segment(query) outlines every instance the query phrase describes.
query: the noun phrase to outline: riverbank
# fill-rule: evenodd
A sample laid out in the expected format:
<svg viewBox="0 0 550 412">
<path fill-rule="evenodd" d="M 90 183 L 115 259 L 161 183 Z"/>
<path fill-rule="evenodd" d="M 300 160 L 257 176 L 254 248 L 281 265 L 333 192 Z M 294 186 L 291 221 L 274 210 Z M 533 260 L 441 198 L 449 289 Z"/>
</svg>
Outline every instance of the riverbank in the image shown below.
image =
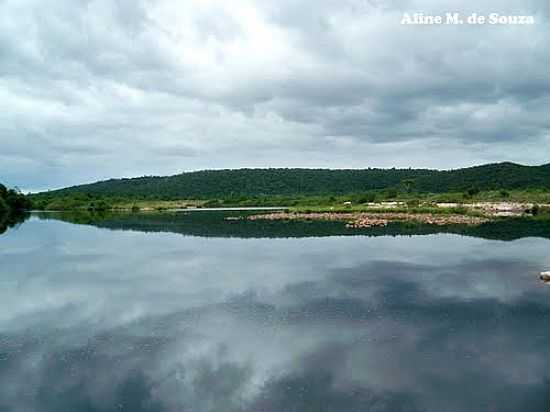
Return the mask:
<svg viewBox="0 0 550 412">
<path fill-rule="evenodd" d="M 466 215 L 486 217 L 522 217 L 536 215 L 540 213 L 546 213 L 550 212 L 550 204 L 540 204 L 529 202 L 472 202 L 468 203 L 436 202 L 416 202 L 393 201 L 391 202 L 374 202 L 356 205 L 352 203 L 348 203 L 335 206 L 304 206 L 292 207 L 290 211 L 301 213 L 359 213 L 363 212 L 380 213 L 418 213 L 447 214 Z"/>
<path fill-rule="evenodd" d="M 390 222 L 411 222 L 441 226 L 448 225 L 464 225 L 473 226 L 482 224 L 490 221 L 507 218 L 529 218 L 541 220 L 550 219 L 550 204 L 538 204 L 526 202 L 482 202 L 460 203 L 443 202 L 437 203 L 392 201 L 394 202 L 373 202 L 359 205 L 355 205 L 350 202 L 337 206 L 294 207 L 284 212 L 264 214 L 255 214 L 246 218 L 250 220 L 304 220 L 337 221 L 345 222 L 348 228 L 367 228 L 387 225 Z"/>
<path fill-rule="evenodd" d="M 100 194 L 44 192 L 30 195 L 34 208 L 42 210 L 129 210 L 144 211 L 200 207 L 216 208 L 221 207 L 260 207 L 327 208 L 333 207 L 337 209 L 348 207 L 355 209 L 428 207 L 447 208 L 456 208 L 493 209 L 505 214 L 509 209 L 514 213 L 520 213 L 523 207 L 531 208 L 535 205 L 550 205 L 550 190 L 545 189 L 452 192 L 430 193 L 396 188 L 392 189 L 344 194 L 319 194 L 271 195 L 267 194 L 243 195 L 237 190 L 232 195 L 224 197 L 198 197 L 194 198 L 176 197 L 168 193 L 155 195 L 154 192 L 143 196 L 126 196 L 116 192 Z"/>
<path fill-rule="evenodd" d="M 86 195 L 61 198 L 40 199 L 41 197 L 32 198 L 34 209 L 42 210 L 102 212 L 106 211 L 121 212 L 143 212 L 201 210 L 225 210 L 233 208 L 259 209 L 273 207 L 279 209 L 286 209 L 290 212 L 307 214 L 320 213 L 319 220 L 329 220 L 332 213 L 378 214 L 365 219 L 361 226 L 381 225 L 388 220 L 421 221 L 436 222 L 433 224 L 452 224 L 463 220 L 449 216 L 478 217 L 488 219 L 511 217 L 529 217 L 550 218 L 550 202 L 537 202 L 533 196 L 517 201 L 518 193 L 513 193 L 508 200 L 500 199 L 490 199 L 487 193 L 477 195 L 473 198 L 459 201 L 450 201 L 452 196 L 439 195 L 437 200 L 427 195 L 407 193 L 395 199 L 382 200 L 377 199 L 373 201 L 367 197 L 341 196 L 334 197 L 306 196 L 299 198 L 273 197 L 238 199 L 180 199 L 173 200 L 129 199 L 112 197 L 96 198 Z M 380 217 L 379 213 L 397 214 L 397 216 Z M 347 222 L 355 222 L 360 220 L 356 215 Z M 539 192 L 539 201 L 544 198 Z"/>
</svg>

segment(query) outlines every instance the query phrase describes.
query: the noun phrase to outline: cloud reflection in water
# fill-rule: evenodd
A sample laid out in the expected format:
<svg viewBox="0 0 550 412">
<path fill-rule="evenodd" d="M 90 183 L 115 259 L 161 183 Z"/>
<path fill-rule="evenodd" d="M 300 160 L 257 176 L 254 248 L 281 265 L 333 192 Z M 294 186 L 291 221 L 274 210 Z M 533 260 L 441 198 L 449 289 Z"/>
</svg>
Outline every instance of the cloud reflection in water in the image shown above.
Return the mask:
<svg viewBox="0 0 550 412">
<path fill-rule="evenodd" d="M 221 239 L 105 230 L 34 219 L 2 238 L 0 302 L 0 410 L 13 411 L 264 411 L 518 411 L 544 411 L 550 406 L 549 390 L 550 292 L 532 276 L 536 269 L 548 264 L 548 240 L 530 238 L 507 243 L 448 235 L 417 237 L 337 237 L 294 239 Z"/>
</svg>

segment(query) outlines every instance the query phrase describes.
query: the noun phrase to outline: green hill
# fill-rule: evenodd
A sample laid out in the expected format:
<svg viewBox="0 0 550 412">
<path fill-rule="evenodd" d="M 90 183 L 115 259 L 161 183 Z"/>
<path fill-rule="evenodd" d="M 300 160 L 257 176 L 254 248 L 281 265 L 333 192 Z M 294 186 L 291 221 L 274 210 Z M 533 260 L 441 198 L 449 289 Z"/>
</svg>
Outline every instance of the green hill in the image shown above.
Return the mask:
<svg viewBox="0 0 550 412">
<path fill-rule="evenodd" d="M 126 179 L 114 179 L 47 192 L 34 196 L 41 197 L 63 197 L 77 194 L 98 197 L 121 197 L 138 199 L 204 199 L 238 197 L 328 195 L 337 195 L 398 188 L 427 193 L 440 193 L 473 189 L 477 190 L 550 189 L 550 164 L 539 166 L 526 166 L 510 163 L 500 163 L 446 171 L 423 169 L 356 169 L 340 170 L 318 169 L 255 169 L 213 170 L 189 172 L 167 177 L 159 177 L 151 176 Z"/>
<path fill-rule="evenodd" d="M 455 191 L 462 191 L 474 187 L 480 190 L 517 189 L 550 189 L 550 164 L 539 166 L 526 166 L 507 162 L 505 163 L 491 164 L 447 171 L 439 171 L 431 176 L 424 176 L 418 179 L 416 186 L 419 191 L 426 191 L 436 193 Z"/>
</svg>

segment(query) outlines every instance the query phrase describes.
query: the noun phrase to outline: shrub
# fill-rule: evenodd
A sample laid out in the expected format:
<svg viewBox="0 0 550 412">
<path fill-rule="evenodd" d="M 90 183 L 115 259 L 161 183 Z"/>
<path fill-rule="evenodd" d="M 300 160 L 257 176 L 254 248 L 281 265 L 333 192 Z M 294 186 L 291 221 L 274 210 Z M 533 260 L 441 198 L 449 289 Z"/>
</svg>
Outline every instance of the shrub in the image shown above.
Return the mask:
<svg viewBox="0 0 550 412">
<path fill-rule="evenodd" d="M 111 208 L 111 206 L 106 202 L 102 200 L 95 202 L 91 202 L 88 206 L 88 210 L 91 211 L 105 211 Z"/>
<path fill-rule="evenodd" d="M 359 203 L 362 204 L 374 202 L 376 198 L 376 195 L 373 193 L 366 193 L 362 195 L 357 199 L 358 204 Z"/>
<path fill-rule="evenodd" d="M 479 194 L 480 192 L 480 190 L 476 187 L 471 187 L 465 192 L 467 193 L 469 197 L 473 197 Z"/>
<path fill-rule="evenodd" d="M 388 199 L 394 199 L 396 198 L 398 193 L 396 189 L 390 189 L 385 192 L 387 200 Z"/>
</svg>

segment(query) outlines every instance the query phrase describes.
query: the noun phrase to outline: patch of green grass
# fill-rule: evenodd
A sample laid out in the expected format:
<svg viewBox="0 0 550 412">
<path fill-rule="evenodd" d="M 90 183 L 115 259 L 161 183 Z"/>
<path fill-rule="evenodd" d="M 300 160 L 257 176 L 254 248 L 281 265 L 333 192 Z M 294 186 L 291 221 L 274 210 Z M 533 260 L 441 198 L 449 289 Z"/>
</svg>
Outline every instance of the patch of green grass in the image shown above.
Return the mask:
<svg viewBox="0 0 550 412">
<path fill-rule="evenodd" d="M 225 198 L 211 199 L 149 199 L 127 198 L 116 196 L 98 196 L 82 193 L 63 195 L 48 193 L 32 195 L 33 206 L 37 209 L 52 210 L 70 210 L 95 209 L 99 203 L 102 208 L 117 210 L 159 210 L 192 207 L 248 207 L 259 206 L 292 207 L 299 211 L 306 209 L 314 211 L 329 211 L 333 212 L 344 211 L 364 211 L 375 212 L 368 204 L 391 201 L 403 203 L 402 209 L 409 212 L 416 209 L 429 209 L 434 213 L 448 213 L 450 209 L 438 209 L 435 203 L 454 203 L 458 205 L 481 202 L 509 202 L 532 203 L 541 205 L 550 204 L 550 190 L 499 190 L 479 192 L 475 190 L 434 194 L 393 189 L 385 189 L 338 195 L 286 196 L 282 195 L 272 196 L 233 196 Z M 389 211 L 398 211 L 391 208 Z M 381 211 L 388 211 L 383 209 L 377 209 Z"/>
<path fill-rule="evenodd" d="M 374 214 L 393 213 L 431 214 L 444 215 L 460 215 L 475 216 L 482 217 L 483 213 L 463 207 L 443 208 L 425 206 L 411 207 L 402 207 L 384 208 L 382 207 L 376 208 L 365 206 L 355 206 L 334 207 L 328 206 L 306 207 L 294 207 L 290 208 L 290 212 L 303 213 L 370 213 Z"/>
</svg>

